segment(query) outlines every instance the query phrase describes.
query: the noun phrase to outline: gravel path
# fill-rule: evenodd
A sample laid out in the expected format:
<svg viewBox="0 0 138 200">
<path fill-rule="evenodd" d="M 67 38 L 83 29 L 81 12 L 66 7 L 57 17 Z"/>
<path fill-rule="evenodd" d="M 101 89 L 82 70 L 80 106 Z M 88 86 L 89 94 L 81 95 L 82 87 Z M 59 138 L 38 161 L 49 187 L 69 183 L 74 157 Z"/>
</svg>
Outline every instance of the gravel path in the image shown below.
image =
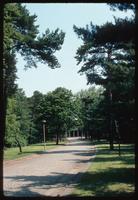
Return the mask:
<svg viewBox="0 0 138 200">
<path fill-rule="evenodd" d="M 69 138 L 69 143 L 52 150 L 48 150 L 42 154 L 37 154 L 20 159 L 14 160 L 15 161 L 4 162 L 4 196 L 24 196 L 22 197 L 30 196 L 41 196 L 39 195 L 48 196 L 64 196 L 69 195 L 73 192 L 74 187 L 79 181 L 80 178 L 87 169 L 91 163 L 91 159 L 95 156 L 95 148 L 90 144 L 86 141 L 82 140 L 79 138 Z"/>
</svg>

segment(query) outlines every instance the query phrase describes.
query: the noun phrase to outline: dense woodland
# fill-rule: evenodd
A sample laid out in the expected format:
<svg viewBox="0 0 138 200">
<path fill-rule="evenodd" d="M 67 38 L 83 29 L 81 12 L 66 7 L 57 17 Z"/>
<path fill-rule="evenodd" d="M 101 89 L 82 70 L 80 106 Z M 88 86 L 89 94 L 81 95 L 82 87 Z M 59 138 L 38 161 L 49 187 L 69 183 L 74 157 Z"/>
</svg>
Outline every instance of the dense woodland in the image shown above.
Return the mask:
<svg viewBox="0 0 138 200">
<path fill-rule="evenodd" d="M 53 91 L 46 94 L 43 94 L 38 91 L 34 92 L 32 97 L 28 98 L 25 95 L 24 91 L 21 89 L 17 89 L 16 93 L 10 98 L 8 100 L 7 110 L 5 144 L 7 146 L 17 146 L 38 143 L 43 142 L 43 120 L 46 120 L 46 140 L 55 140 L 58 145 L 59 139 L 61 140 L 71 133 L 71 131 L 76 130 L 80 131 L 80 135 L 83 131 L 83 134 L 87 137 L 92 134 L 92 139 L 94 136 L 97 138 L 101 136 L 102 138 L 104 132 L 103 128 L 103 122 L 99 124 L 99 122 L 94 123 L 92 118 L 103 118 L 102 113 L 100 115 L 100 110 L 99 108 L 100 104 L 103 100 L 102 91 L 104 90 L 101 88 L 97 89 L 94 87 L 92 87 L 88 90 L 83 90 L 73 95 L 71 91 L 65 88 L 59 87 Z M 90 103 L 88 105 L 84 102 L 89 98 Z"/>
<path fill-rule="evenodd" d="M 82 90 L 75 94 L 65 88 L 60 87 L 46 94 L 36 91 L 33 93 L 32 97 L 27 98 L 23 90 L 19 88 L 15 82 L 16 78 L 17 65 L 16 60 L 16 52 L 20 53 L 26 61 L 26 68 L 31 67 L 39 67 L 39 61 L 52 68 L 61 67 L 54 53 L 61 49 L 64 42 L 65 34 L 62 30 L 57 29 L 54 31 L 46 30 L 44 34 L 38 36 L 39 31 L 35 23 L 37 16 L 30 14 L 26 7 L 19 3 L 5 4 L 4 11 L 4 41 L 3 64 L 3 78 L 4 82 L 3 87 L 4 107 L 5 113 L 4 117 L 6 126 L 3 129 L 5 133 L 4 138 L 4 147 L 19 146 L 20 150 L 22 146 L 30 144 L 43 142 L 42 120 L 46 120 L 46 140 L 55 140 L 57 145 L 60 140 L 66 137 L 69 132 L 76 130 L 84 134 L 85 138 L 93 139 L 105 139 L 109 141 L 111 150 L 114 148 L 113 144 L 118 141 L 130 143 L 134 142 L 135 125 L 134 120 L 134 107 L 135 99 L 134 95 L 135 83 L 135 28 L 135 8 L 134 4 L 109 4 L 110 8 L 114 10 L 118 9 L 123 11 L 132 10 L 134 15 L 130 18 L 122 19 L 115 18 L 113 23 L 107 23 L 101 26 L 90 24 L 85 27 L 78 27 L 74 24 L 73 29 L 76 34 L 82 41 L 82 45 L 78 48 L 75 56 L 77 63 L 80 67 L 79 73 L 86 75 L 87 81 L 91 87 L 87 90 Z M 93 84 L 100 85 L 97 87 L 91 86 Z"/>
</svg>

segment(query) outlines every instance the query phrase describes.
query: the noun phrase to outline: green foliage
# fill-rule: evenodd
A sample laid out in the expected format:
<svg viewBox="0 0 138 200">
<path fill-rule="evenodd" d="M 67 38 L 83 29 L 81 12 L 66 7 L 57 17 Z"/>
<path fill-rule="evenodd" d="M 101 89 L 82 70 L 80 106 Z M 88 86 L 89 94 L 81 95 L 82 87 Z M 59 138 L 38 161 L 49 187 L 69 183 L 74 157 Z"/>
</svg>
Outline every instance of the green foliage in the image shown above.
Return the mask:
<svg viewBox="0 0 138 200">
<path fill-rule="evenodd" d="M 12 96 L 15 92 L 17 88 L 15 81 L 17 79 L 16 72 L 16 52 L 20 53 L 26 61 L 26 67 L 37 67 L 37 62 L 42 62 L 52 68 L 61 67 L 55 55 L 56 51 L 60 50 L 64 41 L 65 33 L 57 28 L 55 31 L 51 31 L 48 29 L 46 29 L 45 33 L 41 35 L 37 35 L 39 34 L 38 26 L 34 24 L 38 16 L 34 15 L 30 15 L 29 11 L 20 3 L 7 3 L 4 7 L 4 36 L 3 45 L 4 49 L 3 54 L 3 74 L 1 78 L 4 82 L 4 87 L 2 87 L 2 94 L 4 95 L 5 105 L 6 105 L 4 109 L 6 114 L 7 98 Z M 11 145 L 15 144 L 15 137 L 16 141 L 20 147 L 21 152 L 21 143 L 24 144 L 28 142 L 28 134 L 30 135 L 29 137 L 30 143 L 33 136 L 32 132 L 34 133 L 41 128 L 35 127 L 34 123 L 39 119 L 39 116 L 35 117 L 34 112 L 31 112 L 35 119 L 31 121 L 30 120 L 32 117 L 29 116 L 29 111 L 27 106 L 26 99 L 22 91 L 18 91 L 14 97 L 18 106 L 15 105 L 16 110 L 7 115 L 7 130 L 6 141 Z M 14 126 L 13 130 L 20 130 L 11 132 L 10 127 Z M 3 130 L 4 133 L 4 127 Z"/>
<path fill-rule="evenodd" d="M 85 133 L 85 135 L 88 131 L 89 137 L 90 135 L 92 139 L 97 138 L 97 139 L 101 137 L 103 137 L 102 136 L 104 132 L 103 125 L 105 118 L 104 114 L 101 111 L 101 102 L 103 101 L 104 97 L 102 96 L 103 90 L 103 88 L 102 87 L 96 88 L 94 87 L 95 86 L 91 87 L 87 90 L 82 90 L 76 94 L 80 101 L 80 117 L 82 121 L 83 126 L 82 126 Z M 102 121 L 99 120 L 103 119 L 102 120 Z"/>
<path fill-rule="evenodd" d="M 7 3 L 9 4 L 5 4 L 4 13 L 4 49 L 9 51 L 13 48 L 17 49 L 18 51 L 21 47 L 21 45 L 26 45 L 25 44 L 25 42 L 35 38 L 38 32 L 37 28 L 39 27 L 37 26 L 35 26 L 34 23 L 36 19 L 36 15 L 30 15 L 28 10 L 23 6 L 19 3 Z M 23 43 L 24 41 L 24 44 Z"/>
<path fill-rule="evenodd" d="M 58 145 L 58 140 L 60 135 L 64 135 L 67 129 L 70 125 L 70 121 L 73 116 L 72 107 L 73 109 L 71 101 L 72 95 L 71 91 L 61 87 L 60 87 L 51 92 L 50 92 L 46 95 L 45 96 L 45 106 L 43 118 L 47 120 L 47 123 L 50 128 L 51 126 L 51 131 L 58 136 L 57 137 L 57 143 Z"/>
<path fill-rule="evenodd" d="M 98 137 L 96 132 L 103 132 L 103 126 L 99 126 L 93 125 L 93 118 L 104 118 L 100 104 L 103 99 L 102 92 L 103 94 L 103 88 L 96 89 L 95 87 L 91 87 L 90 89 L 78 92 L 74 96 L 71 91 L 64 88 L 59 87 L 53 91 L 48 93 L 44 95 L 38 91 L 35 91 L 32 97 L 28 98 L 29 107 L 31 111 L 30 113 L 33 126 L 31 126 L 30 136 L 29 143 L 35 143 L 43 141 L 43 136 L 42 121 L 46 119 L 46 139 L 59 138 L 64 137 L 66 133 L 75 129 L 83 130 L 82 129 L 88 130 L 88 126 L 92 131 L 94 135 L 95 132 L 95 137 Z M 83 98 L 87 98 L 88 96 L 92 101 L 88 106 L 84 105 Z M 99 131 L 95 130 L 100 129 Z"/>
<path fill-rule="evenodd" d="M 60 50 L 64 41 L 65 33 L 57 28 L 55 31 L 51 31 L 47 28 L 44 34 L 38 36 L 39 33 L 38 26 L 34 24 L 38 16 L 34 15 L 30 15 L 29 11 L 20 3 L 7 3 L 4 7 L 4 34 L 3 45 L 4 49 L 3 54 L 3 62 L 4 74 L 3 78 L 4 82 L 4 88 L 1 89 L 4 90 L 5 99 L 15 93 L 17 86 L 14 81 L 17 79 L 16 72 L 17 71 L 16 66 L 16 52 L 20 53 L 26 61 L 26 68 L 34 66 L 37 67 L 37 62 L 42 62 L 52 68 L 60 67 L 60 65 L 55 55 L 54 55 L 56 51 Z"/>
<path fill-rule="evenodd" d="M 32 43 L 28 45 L 32 52 L 33 50 L 33 58 L 31 57 L 28 61 L 28 56 L 27 58 L 29 66 L 31 65 L 34 57 L 36 63 L 38 61 L 45 63 L 43 64 L 48 64 L 49 67 L 53 68 L 60 67 L 60 65 L 57 59 L 54 54 L 57 50 L 60 50 L 62 45 L 64 41 L 64 37 L 65 35 L 61 30 L 60 33 L 58 28 L 54 31 L 50 32 L 50 30 L 48 29 L 44 32 L 46 33 L 41 35 L 43 36 L 37 38 L 37 41 L 31 42 Z"/>
<path fill-rule="evenodd" d="M 24 141 L 27 141 L 23 144 L 27 144 L 28 137 L 29 133 L 30 123 L 30 111 L 27 103 L 27 99 L 25 95 L 25 94 L 22 89 L 18 89 L 15 95 L 15 97 L 17 104 L 15 111 L 16 114 L 19 122 L 20 124 L 20 135 L 22 135 L 24 139 Z"/>
<path fill-rule="evenodd" d="M 118 65 L 123 65 L 123 71 L 122 73 L 129 69 L 134 71 L 134 69 L 130 69 L 130 67 L 134 67 L 134 57 L 135 55 L 133 41 L 134 43 L 134 27 L 135 23 L 126 19 L 125 20 L 115 19 L 115 24 L 107 23 L 101 26 L 94 26 L 91 22 L 90 26 L 86 26 L 86 28 L 78 28 L 74 25 L 74 30 L 79 37 L 83 40 L 83 44 L 78 49 L 76 53 L 76 59 L 79 63 L 77 64 L 84 63 L 79 72 L 81 73 L 85 73 L 87 77 L 88 83 L 93 83 L 102 85 L 106 86 L 109 81 L 116 81 L 115 76 L 115 72 L 120 73 Z M 127 66 L 131 64 L 133 66 Z M 129 34 L 124 34 L 127 32 Z M 116 67 L 117 69 L 119 71 L 116 71 Z M 113 69 L 114 71 L 112 75 Z"/>
<path fill-rule="evenodd" d="M 135 37 L 135 23 L 134 18 L 119 19 L 113 18 L 115 19 L 113 24 L 108 22 L 100 26 L 94 25 L 91 23 L 84 28 L 79 28 L 76 26 L 73 27 L 75 33 L 82 39 L 83 43 L 77 50 L 76 55 L 77 64 L 82 64 L 81 68 L 78 72 L 82 74 L 86 74 L 88 84 L 93 84 L 102 85 L 106 89 L 104 93 L 105 99 L 102 105 L 106 107 L 102 108 L 104 112 L 108 113 L 106 116 L 108 122 L 115 119 L 119 120 L 121 124 L 122 122 L 121 120 L 126 120 L 130 125 L 130 119 L 134 117 L 134 110 L 132 105 L 134 102 L 134 88 L 135 66 L 135 47 L 134 43 Z M 120 102 L 123 109 L 120 110 L 121 112 L 117 109 L 120 108 Z M 126 130 L 124 125 L 124 134 L 125 134 Z M 126 137 L 130 133 L 126 133 Z M 127 115 L 124 111 L 127 110 Z M 112 100 L 110 99 L 112 94 Z M 120 128 L 122 125 L 120 124 Z M 123 130 L 119 129 L 123 132 Z"/>
<path fill-rule="evenodd" d="M 76 116 L 75 110 L 75 106 L 73 102 L 73 96 L 71 92 L 65 88 L 60 87 L 51 92 L 49 92 L 45 95 L 44 95 L 38 91 L 35 91 L 32 97 L 28 98 L 29 107 L 31 111 L 30 113 L 32 122 L 33 124 L 33 128 L 31 125 L 31 132 L 29 141 L 32 143 L 42 142 L 43 140 L 43 132 L 42 121 L 46 119 L 46 140 L 48 139 L 52 139 L 56 137 L 59 139 L 60 138 L 65 135 L 65 131 L 72 129 L 73 126 L 75 126 L 74 119 Z"/>
<path fill-rule="evenodd" d="M 30 125 L 30 121 L 29 110 L 24 92 L 20 89 L 18 89 L 14 97 L 8 99 L 8 103 L 6 121 L 6 127 L 5 142 L 5 146 L 19 146 L 19 149 L 22 145 L 26 145 L 28 143 L 29 129 Z"/>
<path fill-rule="evenodd" d="M 24 57 L 27 62 L 27 67 L 35 66 L 36 68 L 36 62 L 44 62 L 44 63 L 49 65 L 51 68 L 55 68 L 60 66 L 57 59 L 54 54 L 57 50 L 60 50 L 64 40 L 65 33 L 64 33 L 57 28 L 55 31 L 50 32 L 50 30 L 46 29 L 45 33 L 40 36 L 38 36 L 39 31 L 38 30 L 38 26 L 34 25 L 37 17 L 36 15 L 30 15 L 29 11 L 26 8 L 26 7 L 19 3 L 8 3 L 10 4 L 5 4 L 4 13 L 4 50 L 7 51 L 17 51 Z"/>
<path fill-rule="evenodd" d="M 30 131 L 29 141 L 30 145 L 31 143 L 35 143 L 42 142 L 43 135 L 41 134 L 43 134 L 42 125 L 42 121 L 44 110 L 45 109 L 43 105 L 43 103 L 44 95 L 38 91 L 34 91 L 33 96 L 29 98 L 28 98 L 27 102 L 28 100 L 28 105 L 30 109 L 30 120 L 31 118 Z"/>
<path fill-rule="evenodd" d="M 11 52 L 11 53 L 7 51 L 5 51 L 4 54 L 4 61 L 3 65 L 4 69 L 4 76 L 3 78 L 4 82 L 4 86 L 5 96 L 11 97 L 12 95 L 13 94 L 14 94 L 17 88 L 17 84 L 15 82 L 16 78 L 17 80 L 16 71 L 17 73 L 16 64 L 15 53 Z"/>
<path fill-rule="evenodd" d="M 9 146 L 15 146 L 16 144 L 16 136 L 17 138 L 20 132 L 19 127 L 20 129 L 20 125 L 18 121 L 17 122 L 17 117 L 15 113 L 15 107 L 17 106 L 16 103 L 15 99 L 11 98 L 13 99 L 9 99 L 8 102 L 7 116 L 6 119 L 6 128 L 5 141 L 5 145 L 7 146 L 11 145 Z"/>
</svg>

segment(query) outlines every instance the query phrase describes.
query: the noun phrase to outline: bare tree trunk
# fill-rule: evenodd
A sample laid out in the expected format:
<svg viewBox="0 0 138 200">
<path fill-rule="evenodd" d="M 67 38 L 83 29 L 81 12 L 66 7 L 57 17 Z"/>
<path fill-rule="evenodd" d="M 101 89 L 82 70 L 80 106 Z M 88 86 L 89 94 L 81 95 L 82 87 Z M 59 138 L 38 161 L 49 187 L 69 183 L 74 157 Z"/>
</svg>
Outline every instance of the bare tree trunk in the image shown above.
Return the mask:
<svg viewBox="0 0 138 200">
<path fill-rule="evenodd" d="M 4 157 L 4 141 L 6 126 L 6 114 L 7 98 L 6 93 L 5 76 L 4 62 L 3 64 L 4 61 L 4 59 L 2 63 L 1 62 L 0 73 L 0 123 L 1 127 L 0 140 L 0 160 L 3 161 Z M 2 178 L 0 180 L 0 194 L 4 195 L 3 194 L 3 182 Z M 3 167 L 1 167 L 0 173 L 0 177 L 2 177 L 3 177 Z M 1 48 L 1 53 L 2 51 L 2 50 Z M 1 22 L 3 21 L 2 19 Z M 2 47 L 2 45 L 0 46 Z"/>
<path fill-rule="evenodd" d="M 19 148 L 19 152 L 22 153 L 22 148 L 20 143 L 18 139 L 16 137 L 16 141 Z"/>
<path fill-rule="evenodd" d="M 59 143 L 59 132 L 57 130 L 56 139 L 56 145 L 60 144 Z"/>
<path fill-rule="evenodd" d="M 111 86 L 109 89 L 109 107 L 110 105 L 109 114 L 110 128 L 109 132 L 110 134 L 109 138 L 110 144 L 110 150 L 113 150 L 114 149 L 113 138 L 112 122 L 113 121 L 112 116 L 112 95 Z M 108 50 L 108 61 L 112 60 L 111 59 L 112 54 L 112 50 L 110 47 Z M 111 74 L 109 73 L 108 75 L 111 80 Z"/>
<path fill-rule="evenodd" d="M 5 131 L 6 115 L 6 109 L 5 100 L 4 91 L 3 76 L 3 70 L 1 66 L 0 69 L 0 85 L 1 89 L 0 92 L 1 90 L 0 95 L 0 123 L 1 127 L 0 140 L 0 160 L 3 161 L 4 155 L 3 148 L 4 150 L 4 141 Z M 0 173 L 0 192 L 3 196 L 3 178 L 2 180 L 3 174 L 3 167 L 0 167 L 1 168 Z"/>
<path fill-rule="evenodd" d="M 60 126 L 59 124 L 57 128 L 57 132 L 56 137 L 57 135 L 56 140 L 56 145 L 60 144 L 59 143 L 59 136 Z"/>
<path fill-rule="evenodd" d="M 109 110 L 110 114 L 109 113 L 110 117 L 110 150 L 113 150 L 114 149 L 113 138 L 113 125 L 112 112 L 112 94 L 111 90 L 109 90 L 110 100 L 110 112 Z"/>
<path fill-rule="evenodd" d="M 88 131 L 86 131 L 85 134 L 85 139 L 89 138 L 88 137 Z"/>
<path fill-rule="evenodd" d="M 110 150 L 114 150 L 113 138 L 112 127 L 112 119 L 110 122 Z"/>
</svg>

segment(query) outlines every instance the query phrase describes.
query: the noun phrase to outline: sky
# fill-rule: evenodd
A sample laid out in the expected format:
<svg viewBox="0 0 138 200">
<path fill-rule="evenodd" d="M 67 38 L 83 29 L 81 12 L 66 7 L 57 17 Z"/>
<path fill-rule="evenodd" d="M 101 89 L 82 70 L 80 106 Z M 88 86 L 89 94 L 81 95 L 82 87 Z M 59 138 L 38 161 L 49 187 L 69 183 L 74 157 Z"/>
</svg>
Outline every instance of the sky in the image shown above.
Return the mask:
<svg viewBox="0 0 138 200">
<path fill-rule="evenodd" d="M 24 4 L 31 14 L 37 14 L 37 19 L 36 24 L 39 25 L 39 31 L 40 35 L 45 32 L 48 27 L 51 31 L 57 28 L 61 29 L 62 31 L 66 33 L 64 43 L 61 50 L 55 53 L 61 65 L 61 68 L 54 69 L 50 69 L 46 64 L 39 63 L 37 68 L 31 68 L 26 71 L 24 69 L 25 62 L 21 56 L 17 54 L 17 74 L 18 78 L 16 82 L 17 82 L 18 86 L 24 90 L 27 97 L 33 96 L 33 92 L 37 90 L 45 94 L 50 91 L 54 90 L 58 87 L 64 87 L 70 90 L 74 93 L 78 92 L 82 89 L 87 89 L 91 86 L 87 84 L 86 75 L 81 75 L 77 72 L 81 69 L 81 64 L 78 66 L 75 57 L 77 49 L 82 43 L 82 42 L 73 31 L 73 25 L 80 27 L 84 27 L 91 22 L 95 25 L 101 25 L 107 22 L 113 22 L 114 20 L 113 16 L 123 18 L 132 14 L 131 12 L 111 11 L 109 7 L 104 3 L 47 3 L 24 3 Z"/>
</svg>

